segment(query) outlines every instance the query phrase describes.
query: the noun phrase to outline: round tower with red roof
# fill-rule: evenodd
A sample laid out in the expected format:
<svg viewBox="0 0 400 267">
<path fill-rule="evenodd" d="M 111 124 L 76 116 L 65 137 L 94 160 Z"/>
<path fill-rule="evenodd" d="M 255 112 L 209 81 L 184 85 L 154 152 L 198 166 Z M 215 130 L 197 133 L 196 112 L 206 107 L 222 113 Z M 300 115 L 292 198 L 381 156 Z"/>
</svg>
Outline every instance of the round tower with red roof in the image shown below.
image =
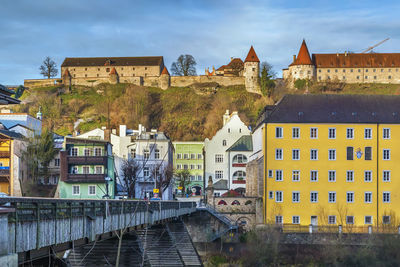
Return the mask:
<svg viewBox="0 0 400 267">
<path fill-rule="evenodd" d="M 243 75 L 245 79 L 245 86 L 247 91 L 255 93 L 260 93 L 259 78 L 259 71 L 260 61 L 257 56 L 253 47 L 252 45 L 251 47 L 246 58 L 244 62 L 244 70 Z"/>
<path fill-rule="evenodd" d="M 297 56 L 298 57 L 294 56 L 293 61 L 289 66 L 288 72 L 287 75 L 284 75 L 284 78 L 288 79 L 292 84 L 297 80 L 300 79 L 312 80 L 315 78 L 316 74 L 315 64 L 313 62 L 309 53 L 305 40 L 304 41 L 304 38 Z"/>
<path fill-rule="evenodd" d="M 165 90 L 169 88 L 170 86 L 170 75 L 166 67 L 164 65 L 164 69 L 163 69 L 159 78 L 159 85 L 162 90 Z"/>
</svg>

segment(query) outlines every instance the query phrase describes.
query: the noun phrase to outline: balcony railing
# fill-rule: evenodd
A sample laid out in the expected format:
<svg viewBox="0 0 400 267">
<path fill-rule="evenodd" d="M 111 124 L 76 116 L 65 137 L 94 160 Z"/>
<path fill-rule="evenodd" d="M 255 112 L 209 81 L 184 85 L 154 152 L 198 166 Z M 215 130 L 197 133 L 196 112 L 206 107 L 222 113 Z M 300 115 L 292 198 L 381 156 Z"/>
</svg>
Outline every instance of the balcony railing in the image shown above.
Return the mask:
<svg viewBox="0 0 400 267">
<path fill-rule="evenodd" d="M 9 167 L 0 167 L 0 176 L 8 176 L 10 175 L 10 171 Z"/>
<path fill-rule="evenodd" d="M 107 163 L 107 157 L 103 156 L 67 156 L 67 160 L 68 164 L 73 164 L 86 165 L 86 164 L 90 165 L 94 164 L 99 165 L 103 165 Z"/>
<path fill-rule="evenodd" d="M 247 163 L 232 163 L 232 167 L 246 167 Z"/>
<path fill-rule="evenodd" d="M 72 182 L 91 183 L 89 182 L 104 183 L 105 181 L 105 174 L 68 174 L 67 179 L 65 182 Z"/>
<path fill-rule="evenodd" d="M 233 180 L 232 183 L 235 184 L 246 184 L 246 180 Z"/>
</svg>

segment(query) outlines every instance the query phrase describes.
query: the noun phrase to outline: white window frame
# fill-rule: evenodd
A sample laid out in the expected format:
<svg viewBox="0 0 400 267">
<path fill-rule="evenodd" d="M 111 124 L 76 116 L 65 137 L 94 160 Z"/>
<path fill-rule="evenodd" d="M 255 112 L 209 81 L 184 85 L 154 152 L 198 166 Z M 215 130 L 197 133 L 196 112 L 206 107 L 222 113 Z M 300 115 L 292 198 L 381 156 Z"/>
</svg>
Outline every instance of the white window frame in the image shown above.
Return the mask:
<svg viewBox="0 0 400 267">
<path fill-rule="evenodd" d="M 103 149 L 99 147 L 95 147 L 94 150 L 94 155 L 97 156 L 103 156 Z M 100 153 L 97 152 L 101 151 L 100 152 Z"/>
<path fill-rule="evenodd" d="M 346 182 L 354 182 L 354 171 L 352 170 L 347 170 L 346 173 Z M 351 177 L 351 180 L 348 178 Z M 348 175 L 351 174 L 351 176 Z"/>
<path fill-rule="evenodd" d="M 278 139 L 282 139 L 283 137 L 283 127 L 275 127 L 275 137 Z"/>
<path fill-rule="evenodd" d="M 82 166 L 82 174 L 90 174 L 90 168 L 91 170 L 90 166 Z M 83 171 L 86 169 L 89 171 L 87 172 Z"/>
<path fill-rule="evenodd" d="M 88 185 L 88 195 L 91 196 L 95 196 L 96 194 L 96 185 Z M 94 192 L 93 195 L 90 191 L 91 188 L 94 188 Z"/>
<path fill-rule="evenodd" d="M 370 225 L 368 224 L 373 224 L 373 216 L 369 215 L 365 215 L 367 216 L 364 216 L 364 224 Z M 367 217 L 371 218 L 370 219 L 370 222 L 367 222 Z"/>
<path fill-rule="evenodd" d="M 292 224 L 300 224 L 300 216 L 296 215 L 293 215 L 292 218 Z"/>
<path fill-rule="evenodd" d="M 292 130 L 292 139 L 300 139 L 300 128 L 298 127 L 293 127 Z M 295 133 L 296 131 L 297 135 L 296 137 Z"/>
<path fill-rule="evenodd" d="M 328 152 L 328 160 L 331 161 L 335 161 L 336 159 L 336 149 L 329 149 Z M 333 156 L 335 157 L 331 158 L 331 152 L 333 152 Z"/>
<path fill-rule="evenodd" d="M 318 194 L 319 196 L 318 191 L 311 191 L 310 194 L 310 202 L 313 203 L 318 203 L 318 199 L 319 197 L 318 198 Z M 316 196 L 316 198 L 314 202 L 313 200 L 313 196 L 312 198 L 313 194 L 317 195 Z"/>
<path fill-rule="evenodd" d="M 336 220 L 336 215 L 328 215 L 328 224 L 336 224 L 337 223 Z M 333 223 L 331 219 L 331 218 L 333 218 Z"/>
<path fill-rule="evenodd" d="M 346 128 L 346 139 L 354 139 L 354 128 Z M 351 137 L 349 137 L 349 130 L 351 133 Z"/>
<path fill-rule="evenodd" d="M 143 170 L 143 176 L 145 177 L 149 177 L 150 175 L 150 171 L 149 167 L 144 167 Z"/>
<path fill-rule="evenodd" d="M 328 128 L 328 139 L 336 139 L 336 128 Z M 333 133 L 333 135 L 330 134 Z"/>
<path fill-rule="evenodd" d="M 364 203 L 370 204 L 372 203 L 372 199 L 373 197 L 372 192 L 364 192 Z M 370 197 L 369 201 L 367 201 L 367 195 L 371 196 Z"/>
<path fill-rule="evenodd" d="M 175 158 L 179 159 L 182 159 L 182 153 L 177 153 L 177 157 Z"/>
<path fill-rule="evenodd" d="M 300 149 L 292 149 L 292 160 L 300 160 Z M 296 156 L 298 157 L 295 157 Z"/>
<path fill-rule="evenodd" d="M 317 160 L 318 160 L 318 149 L 311 149 L 310 152 L 310 160 L 314 160 L 312 161 Z M 315 152 L 316 158 L 313 158 L 313 152 Z"/>
<path fill-rule="evenodd" d="M 354 200 L 355 196 L 354 191 L 347 191 L 346 194 L 346 203 L 354 203 Z M 352 198 L 350 202 L 349 200 L 349 197 L 351 194 Z"/>
<path fill-rule="evenodd" d="M 281 148 L 276 148 L 275 151 L 275 160 L 283 160 L 283 149 Z M 279 156 L 281 157 L 278 157 Z"/>
<path fill-rule="evenodd" d="M 336 200 L 337 196 L 336 198 L 337 195 L 335 191 L 329 191 L 328 194 L 328 203 L 336 203 Z M 331 195 L 333 196 L 333 200 L 331 200 Z"/>
<path fill-rule="evenodd" d="M 104 170 L 103 166 L 95 166 L 94 169 L 95 174 L 104 174 Z M 100 173 L 97 172 L 97 168 L 101 168 L 101 169 Z"/>
<path fill-rule="evenodd" d="M 390 182 L 391 180 L 391 171 L 389 170 L 383 170 L 382 176 L 383 182 Z M 388 175 L 388 179 L 385 178 L 385 173 L 389 174 Z"/>
<path fill-rule="evenodd" d="M 283 191 L 276 191 L 275 194 L 275 202 L 282 203 L 283 201 Z M 279 198 L 277 197 L 280 196 Z"/>
<path fill-rule="evenodd" d="M 78 147 L 72 147 L 70 150 L 70 156 L 79 156 L 79 151 Z M 76 153 L 73 152 L 76 151 Z M 77 155 L 74 155 L 75 154 Z"/>
<path fill-rule="evenodd" d="M 391 203 L 391 192 L 388 191 L 384 191 L 382 195 L 382 202 L 385 203 Z M 388 197 L 388 200 L 385 200 L 385 195 L 389 196 Z"/>
<path fill-rule="evenodd" d="M 176 167 L 177 171 L 178 170 L 182 169 L 182 165 L 181 164 L 177 164 Z"/>
<path fill-rule="evenodd" d="M 224 155 L 222 154 L 215 154 L 215 163 L 223 163 L 224 161 Z"/>
<path fill-rule="evenodd" d="M 383 152 L 382 159 L 388 161 L 391 159 L 391 149 L 383 149 Z M 385 157 L 385 152 L 388 152 L 388 157 Z"/>
<path fill-rule="evenodd" d="M 72 195 L 76 195 L 74 196 L 80 195 L 80 185 L 72 185 Z M 75 193 L 75 192 L 74 188 L 78 188 L 78 193 Z"/>
<path fill-rule="evenodd" d="M 283 216 L 281 215 L 276 215 L 275 218 L 275 224 L 283 224 Z"/>
<path fill-rule="evenodd" d="M 281 182 L 282 180 L 283 182 L 283 170 L 275 170 L 275 181 Z"/>
<path fill-rule="evenodd" d="M 310 182 L 318 182 L 319 178 L 319 174 L 318 170 L 310 170 Z M 314 181 L 313 178 L 313 173 L 316 173 L 316 178 Z"/>
<path fill-rule="evenodd" d="M 389 128 L 383 128 L 382 131 L 382 135 L 383 139 L 387 140 L 391 139 L 391 129 Z M 387 131 L 387 134 L 384 132 Z"/>
<path fill-rule="evenodd" d="M 318 139 L 318 128 L 316 127 L 311 127 L 310 130 L 310 139 Z M 315 130 L 315 137 L 313 137 L 313 130 Z"/>
<path fill-rule="evenodd" d="M 223 179 L 224 175 L 223 174 L 223 170 L 215 170 L 215 174 L 214 172 L 215 176 L 215 179 L 219 179 L 217 180 Z"/>
<path fill-rule="evenodd" d="M 364 173 L 364 182 L 372 182 L 373 178 L 372 177 L 372 171 L 370 170 L 365 170 Z M 369 181 L 367 178 L 368 175 L 366 174 L 369 173 Z"/>
<path fill-rule="evenodd" d="M 372 128 L 365 128 L 364 131 L 364 139 L 370 140 L 370 138 L 371 140 L 373 135 L 372 132 Z M 369 134 L 366 133 L 370 132 L 369 133 Z"/>
<path fill-rule="evenodd" d="M 336 170 L 329 170 L 328 173 L 328 182 L 336 182 Z M 333 176 L 333 180 L 331 180 L 331 175 L 329 174 L 333 173 L 334 174 Z"/>
<path fill-rule="evenodd" d="M 300 203 L 300 191 L 292 191 L 292 203 Z M 296 194 L 298 198 L 296 201 L 295 196 Z"/>
</svg>

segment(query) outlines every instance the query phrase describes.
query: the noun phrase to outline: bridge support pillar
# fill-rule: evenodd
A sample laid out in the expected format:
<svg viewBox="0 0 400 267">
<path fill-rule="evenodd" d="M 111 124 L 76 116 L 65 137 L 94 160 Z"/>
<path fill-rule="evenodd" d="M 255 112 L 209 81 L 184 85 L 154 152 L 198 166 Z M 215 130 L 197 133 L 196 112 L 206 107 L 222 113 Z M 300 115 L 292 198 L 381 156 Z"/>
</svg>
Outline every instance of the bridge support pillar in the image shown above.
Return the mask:
<svg viewBox="0 0 400 267">
<path fill-rule="evenodd" d="M 0 208 L 0 234 L 0 247 L 0 266 L 13 267 L 17 267 L 18 265 L 18 254 L 15 253 L 11 254 L 8 253 L 9 240 L 8 239 L 9 234 L 8 227 L 8 213 L 14 211 L 14 209 L 8 208 Z"/>
</svg>

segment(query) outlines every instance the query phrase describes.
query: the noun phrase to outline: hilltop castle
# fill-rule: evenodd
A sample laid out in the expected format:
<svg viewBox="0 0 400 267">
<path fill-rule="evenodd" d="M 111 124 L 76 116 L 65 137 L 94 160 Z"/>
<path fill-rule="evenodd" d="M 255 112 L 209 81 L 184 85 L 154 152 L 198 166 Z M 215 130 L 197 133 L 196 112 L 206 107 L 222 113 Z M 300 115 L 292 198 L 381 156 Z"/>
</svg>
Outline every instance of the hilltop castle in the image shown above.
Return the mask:
<svg viewBox="0 0 400 267">
<path fill-rule="evenodd" d="M 61 66 L 61 79 L 49 79 L 25 80 L 25 86 L 31 88 L 51 85 L 57 82 L 61 82 L 66 86 L 76 85 L 93 86 L 102 83 L 129 83 L 142 86 L 149 86 L 158 87 L 165 90 L 172 86 L 175 87 L 184 87 L 199 83 L 206 83 L 215 82 L 222 86 L 245 85 L 247 91 L 254 93 L 260 93 L 259 84 L 259 66 L 260 62 L 252 45 L 243 63 L 240 58 L 232 60 L 229 64 L 223 66 L 211 73 L 207 70 L 205 75 L 193 76 L 171 76 L 164 64 L 164 60 L 162 56 L 148 57 L 105 57 L 83 58 L 66 58 Z"/>
<path fill-rule="evenodd" d="M 297 56 L 293 55 L 293 61 L 288 68 L 283 69 L 283 77 L 289 84 L 293 85 L 294 81 L 298 79 L 307 79 L 322 82 L 327 82 L 332 81 L 348 83 L 400 83 L 400 53 L 354 53 L 318 54 L 310 54 L 304 39 Z"/>
</svg>

